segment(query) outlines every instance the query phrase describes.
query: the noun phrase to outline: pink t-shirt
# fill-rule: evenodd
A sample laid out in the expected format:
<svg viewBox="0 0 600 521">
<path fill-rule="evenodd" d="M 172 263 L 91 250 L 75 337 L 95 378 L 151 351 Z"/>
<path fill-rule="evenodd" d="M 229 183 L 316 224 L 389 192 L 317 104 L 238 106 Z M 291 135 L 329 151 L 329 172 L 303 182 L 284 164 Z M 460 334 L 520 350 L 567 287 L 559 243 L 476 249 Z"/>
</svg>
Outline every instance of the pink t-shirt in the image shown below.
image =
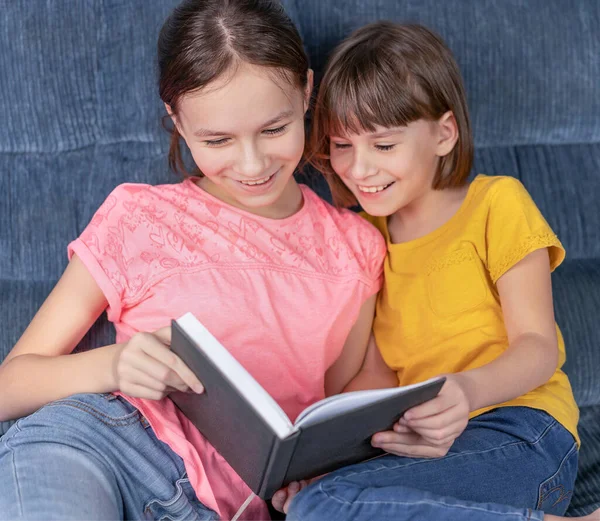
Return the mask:
<svg viewBox="0 0 600 521">
<path fill-rule="evenodd" d="M 216 336 L 275 399 L 293 421 L 304 408 L 324 397 L 324 375 L 327 368 L 336 360 L 364 302 L 380 288 L 386 246 L 383 238 L 371 224 L 350 211 L 335 209 L 302 184 L 304 205 L 296 214 L 281 220 L 263 218 L 228 205 L 203 191 L 192 178 L 178 184 L 163 185 L 125 184 L 118 186 L 106 199 L 79 238 L 69 244 L 69 255 L 78 254 L 107 298 L 107 318 L 115 324 L 117 342 L 124 342 L 138 331 L 154 331 L 190 311 Z M 200 501 L 230 520 L 252 491 L 168 398 L 158 401 L 125 397 L 145 416 L 159 439 L 168 444 L 184 461 L 187 473 Z M 269 519 L 265 503 L 255 498 L 241 517 L 247 519 Z"/>
</svg>

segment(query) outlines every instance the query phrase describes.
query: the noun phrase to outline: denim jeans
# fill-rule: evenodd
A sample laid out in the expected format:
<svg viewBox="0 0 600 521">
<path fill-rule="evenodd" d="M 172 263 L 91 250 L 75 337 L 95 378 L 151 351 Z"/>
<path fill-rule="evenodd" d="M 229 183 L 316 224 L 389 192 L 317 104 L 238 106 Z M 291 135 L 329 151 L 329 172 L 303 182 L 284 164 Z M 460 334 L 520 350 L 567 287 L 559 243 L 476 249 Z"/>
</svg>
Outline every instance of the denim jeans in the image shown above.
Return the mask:
<svg viewBox="0 0 600 521">
<path fill-rule="evenodd" d="M 187 477 L 182 459 L 156 437 L 146 421 L 135 408 L 123 399 L 110 394 L 80 394 L 48 404 L 33 414 L 18 421 L 0 440 L 0 520 L 113 520 L 124 519 L 205 521 L 218 519 L 217 515 L 198 501 Z"/>
<path fill-rule="evenodd" d="M 457 439 L 445 457 L 436 459 L 417 459 L 388 455 L 333 472 L 299 493 L 293 500 L 287 517 L 289 521 L 335 520 L 420 521 L 498 521 L 543 520 L 543 512 L 560 515 L 566 511 L 571 497 L 577 471 L 578 452 L 573 436 L 551 417 L 544 412 L 524 407 L 508 407 L 496 409 L 471 420 L 463 434 Z"/>
</svg>

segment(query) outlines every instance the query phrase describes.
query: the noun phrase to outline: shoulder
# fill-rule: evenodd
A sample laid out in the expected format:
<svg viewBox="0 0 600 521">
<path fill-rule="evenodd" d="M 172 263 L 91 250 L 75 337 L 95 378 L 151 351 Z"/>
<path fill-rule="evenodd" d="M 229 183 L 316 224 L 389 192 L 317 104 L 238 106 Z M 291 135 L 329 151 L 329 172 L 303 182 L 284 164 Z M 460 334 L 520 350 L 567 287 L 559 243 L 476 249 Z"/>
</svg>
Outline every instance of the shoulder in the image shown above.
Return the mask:
<svg viewBox="0 0 600 521">
<path fill-rule="evenodd" d="M 489 201 L 490 205 L 494 205 L 508 203 L 522 203 L 524 199 L 530 199 L 530 196 L 521 181 L 511 176 L 493 176 L 479 175 L 473 182 L 475 191 L 481 196 Z"/>
<path fill-rule="evenodd" d="M 343 245 L 358 262 L 363 269 L 378 271 L 387 250 L 385 239 L 378 229 L 368 220 L 353 211 L 346 209 L 337 208 L 322 199 L 307 187 L 303 188 L 307 204 L 311 205 L 310 212 L 317 228 L 322 228 L 328 245 Z"/>
</svg>

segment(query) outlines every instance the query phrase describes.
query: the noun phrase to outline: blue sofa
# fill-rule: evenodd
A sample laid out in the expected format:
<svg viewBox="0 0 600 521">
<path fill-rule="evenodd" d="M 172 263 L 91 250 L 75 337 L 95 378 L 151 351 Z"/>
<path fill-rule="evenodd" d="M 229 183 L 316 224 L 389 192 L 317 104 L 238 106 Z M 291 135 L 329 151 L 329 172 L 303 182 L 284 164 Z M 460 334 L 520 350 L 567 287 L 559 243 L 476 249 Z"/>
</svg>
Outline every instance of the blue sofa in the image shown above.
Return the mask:
<svg viewBox="0 0 600 521">
<path fill-rule="evenodd" d="M 579 475 L 569 513 L 585 514 L 600 506 L 600 338 L 597 321 L 600 299 L 600 37 L 600 2 L 555 0 L 284 0 L 285 8 L 300 28 L 318 80 L 328 53 L 335 43 L 359 25 L 382 18 L 423 23 L 438 31 L 453 49 L 465 78 L 476 142 L 474 172 L 515 175 L 524 183 L 567 248 L 567 259 L 553 277 L 557 316 L 567 341 L 567 367 L 581 411 L 580 431 L 582 440 Z M 108 0 L 57 2 L 42 0 L 0 1 L 0 308 L 0 361 L 5 357 L 65 268 L 67 243 L 77 236 L 114 186 L 125 181 L 158 183 L 177 180 L 167 167 L 168 138 L 161 126 L 162 108 L 156 89 L 155 45 L 159 27 L 177 0 Z M 85 337 L 78 350 L 112 342 L 111 327 L 103 317 Z M 321 178 L 308 171 L 299 177 L 328 199 L 328 192 Z M 0 423 L 0 436 L 10 426 Z"/>
</svg>

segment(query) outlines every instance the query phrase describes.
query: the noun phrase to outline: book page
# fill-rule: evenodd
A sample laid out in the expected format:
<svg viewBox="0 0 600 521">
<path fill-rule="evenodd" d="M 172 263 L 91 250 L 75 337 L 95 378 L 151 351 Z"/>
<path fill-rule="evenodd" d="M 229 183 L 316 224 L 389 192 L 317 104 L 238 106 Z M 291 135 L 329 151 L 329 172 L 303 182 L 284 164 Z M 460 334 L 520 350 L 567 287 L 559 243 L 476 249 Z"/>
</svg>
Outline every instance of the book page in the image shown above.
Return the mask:
<svg viewBox="0 0 600 521">
<path fill-rule="evenodd" d="M 297 418 L 295 422 L 295 427 L 305 427 L 326 419 L 341 415 L 347 412 L 391 396 L 404 394 L 416 388 L 423 386 L 439 379 L 440 378 L 432 378 L 432 379 L 419 383 L 413 385 L 393 388 L 355 391 L 331 396 L 313 404 L 304 410 Z"/>
<path fill-rule="evenodd" d="M 256 411 L 273 429 L 280 439 L 284 439 L 295 430 L 289 418 L 277 403 L 270 395 L 215 337 L 200 322 L 192 313 L 187 313 L 176 321 L 195 343 L 213 362 L 216 366 L 227 378 L 240 394 L 244 396 Z"/>
</svg>

